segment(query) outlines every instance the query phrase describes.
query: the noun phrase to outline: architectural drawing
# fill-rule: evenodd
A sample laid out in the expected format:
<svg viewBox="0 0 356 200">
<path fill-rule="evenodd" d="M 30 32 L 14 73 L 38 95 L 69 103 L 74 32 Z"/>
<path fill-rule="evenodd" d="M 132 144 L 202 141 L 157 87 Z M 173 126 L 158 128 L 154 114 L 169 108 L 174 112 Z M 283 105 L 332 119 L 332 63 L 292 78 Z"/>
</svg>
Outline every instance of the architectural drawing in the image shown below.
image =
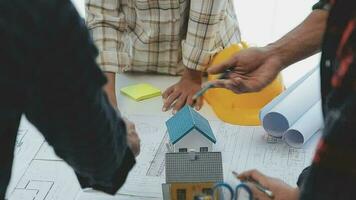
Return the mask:
<svg viewBox="0 0 356 200">
<path fill-rule="evenodd" d="M 22 147 L 24 143 L 24 139 L 28 131 L 28 128 L 23 127 L 19 127 L 18 132 L 17 138 L 16 139 L 15 150 L 15 154 L 19 154 L 22 149 L 21 147 Z"/>
<path fill-rule="evenodd" d="M 30 165 L 26 172 L 19 182 L 17 183 L 16 187 L 8 200 L 20 200 L 29 198 L 35 200 L 54 200 L 75 199 L 80 189 L 79 183 L 76 180 L 73 170 L 62 161 L 51 161 L 33 160 Z"/>
<path fill-rule="evenodd" d="M 47 160 L 58 161 L 63 160 L 57 156 L 54 151 L 52 147 L 46 142 L 44 142 L 41 146 L 39 150 L 36 155 L 35 159 L 38 160 Z"/>
<path fill-rule="evenodd" d="M 15 155 L 14 162 L 12 172 L 10 184 L 9 184 L 6 197 L 8 197 L 15 188 L 17 183 L 21 178 L 24 173 L 25 173 L 36 154 L 44 141 L 44 138 L 38 133 L 37 129 L 30 124 L 25 117 L 23 117 L 19 128 L 18 135 L 16 140 L 15 151 L 14 149 Z"/>
<path fill-rule="evenodd" d="M 30 180 L 25 186 L 24 188 L 16 188 L 12 198 L 19 199 L 39 200 L 41 200 L 46 199 L 54 184 L 54 182 L 52 181 L 46 181 L 34 180 Z"/>
<path fill-rule="evenodd" d="M 152 161 L 151 160 L 150 166 L 148 170 L 146 175 L 149 176 L 156 176 L 158 177 L 163 175 L 165 171 L 165 155 L 168 151 L 168 149 L 167 145 L 169 142 L 168 134 L 166 133 L 159 146 Z"/>
<path fill-rule="evenodd" d="M 60 200 L 64 199 L 69 200 L 102 200 L 121 199 L 128 200 L 132 199 L 153 200 L 162 199 L 162 191 L 161 184 L 165 182 L 165 171 L 164 156 L 167 151 L 166 145 L 167 139 L 165 122 L 170 116 L 134 115 L 128 115 L 129 120 L 134 121 L 141 140 L 141 153 L 137 158 L 137 164 L 130 173 L 125 184 L 119 191 L 115 198 L 96 191 L 81 190 L 72 169 L 55 155 L 38 131 L 23 118 L 16 144 L 14 169 L 7 195 L 7 200 Z M 235 178 L 231 175 L 231 171 L 241 172 L 248 169 L 257 169 L 272 176 L 276 176 L 294 186 L 300 172 L 310 163 L 316 146 L 317 137 L 308 142 L 303 149 L 292 148 L 279 139 L 267 137 L 265 131 L 260 127 L 244 127 L 229 125 L 217 120 L 209 120 L 217 141 L 212 151 L 222 151 L 224 178 L 225 182 L 236 182 Z"/>
</svg>

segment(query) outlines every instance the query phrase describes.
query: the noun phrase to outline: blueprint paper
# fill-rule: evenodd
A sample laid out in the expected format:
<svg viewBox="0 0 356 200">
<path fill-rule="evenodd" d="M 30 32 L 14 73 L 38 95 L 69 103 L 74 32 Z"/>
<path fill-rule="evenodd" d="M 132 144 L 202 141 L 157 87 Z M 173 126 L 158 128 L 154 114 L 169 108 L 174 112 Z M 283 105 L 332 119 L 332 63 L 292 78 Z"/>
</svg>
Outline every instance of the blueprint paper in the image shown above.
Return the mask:
<svg viewBox="0 0 356 200">
<path fill-rule="evenodd" d="M 306 146 L 302 149 L 295 148 L 288 145 L 281 139 L 272 137 L 266 134 L 262 127 L 242 127 L 238 130 L 234 127 L 220 127 L 228 131 L 218 137 L 217 150 L 226 149 L 222 151 L 224 170 L 224 177 L 225 181 L 232 183 L 236 182 L 235 178 L 231 175 L 233 170 L 240 173 L 246 170 L 257 169 L 266 174 L 273 177 L 278 177 L 287 183 L 295 186 L 298 177 L 302 170 L 311 163 L 314 153 L 315 146 L 318 140 L 318 137 L 313 137 Z M 227 150 L 226 147 L 222 147 L 227 143 L 229 146 Z"/>
<path fill-rule="evenodd" d="M 82 191 L 77 197 L 76 200 L 161 200 L 161 198 L 153 198 L 141 196 L 125 195 L 116 194 L 115 196 L 110 195 L 100 192 L 93 190 L 84 190 L 86 191 Z"/>
<path fill-rule="evenodd" d="M 7 198 L 12 190 L 13 191 L 16 186 L 17 182 L 21 179 L 21 176 L 27 171 L 28 167 L 33 160 L 44 141 L 44 138 L 40 135 L 35 127 L 31 124 L 28 121 L 25 117 L 22 117 L 17 136 L 16 141 L 14 155 L 14 161 L 12 171 L 11 179 L 8 188 L 6 196 Z"/>
<path fill-rule="evenodd" d="M 119 194 L 141 196 L 153 198 L 162 198 L 161 184 L 165 181 L 164 175 L 164 166 L 162 167 L 164 160 L 164 156 L 167 151 L 165 144 L 167 139 L 165 122 L 169 117 L 146 115 L 128 115 L 127 117 L 130 121 L 134 122 L 141 141 L 141 150 L 140 154 L 137 158 L 136 165 L 129 174 L 126 182 L 119 192 Z"/>
<path fill-rule="evenodd" d="M 54 151 L 52 147 L 46 142 L 44 142 L 39 150 L 36 155 L 35 159 L 40 160 L 47 160 L 58 161 L 63 160 L 57 156 Z"/>
<path fill-rule="evenodd" d="M 307 141 L 317 132 L 324 126 L 323 122 L 323 118 L 321 104 L 321 100 L 320 100 L 309 110 L 288 130 L 286 132 L 283 137 L 288 145 L 295 147 L 302 147 L 303 145 Z"/>
<path fill-rule="evenodd" d="M 12 200 L 52 200 L 75 199 L 80 189 L 78 181 L 74 181 L 75 177 L 73 170 L 62 161 L 52 161 L 34 160 L 30 165 L 25 174 L 17 184 L 15 189 L 13 190 L 9 199 Z"/>
<path fill-rule="evenodd" d="M 302 170 L 311 163 L 318 138 L 314 137 L 303 149 L 299 149 L 291 147 L 281 140 L 268 136 L 262 127 L 243 127 L 228 124 L 215 119 L 208 119 L 217 139 L 217 143 L 213 147 L 214 151 L 222 151 L 224 177 L 225 181 L 232 183 L 236 183 L 236 179 L 232 175 L 232 171 L 240 172 L 251 169 L 257 169 L 272 176 L 275 176 L 292 185 L 296 185 L 297 178 Z M 124 195 L 116 199 L 162 199 L 161 184 L 165 182 L 165 170 L 164 156 L 167 151 L 165 144 L 168 140 L 164 123 L 169 117 L 156 116 L 150 115 L 128 115 L 127 117 L 135 123 L 142 142 L 142 150 L 140 155 L 137 159 L 137 163 L 133 171 L 131 171 L 125 184 L 119 191 L 118 195 Z M 112 198 L 105 198 L 106 195 L 96 191 L 82 192 L 78 195 L 78 200 L 87 199 L 109 200 Z"/>
<path fill-rule="evenodd" d="M 144 115 L 131 114 L 126 117 L 136 124 L 136 128 L 141 138 L 142 145 L 141 153 L 137 158 L 137 164 L 129 174 L 127 181 L 115 196 L 110 196 L 97 191 L 89 190 L 81 190 L 72 169 L 55 155 L 52 149 L 43 139 L 36 129 L 28 129 L 28 137 L 24 137 L 22 141 L 25 147 L 33 142 L 34 146 L 28 149 L 32 152 L 27 159 L 27 153 L 21 150 L 22 146 L 15 147 L 18 152 L 15 156 L 24 159 L 25 163 L 17 162 L 15 168 L 21 168 L 25 170 L 17 170 L 17 179 L 13 182 L 14 187 L 8 191 L 8 200 L 50 200 L 54 199 L 63 200 L 109 200 L 113 199 L 134 200 L 155 200 L 162 199 L 161 185 L 165 180 L 165 169 L 164 156 L 167 151 L 165 144 L 168 140 L 164 123 L 170 116 Z M 213 147 L 214 151 L 221 151 L 223 159 L 224 179 L 228 182 L 236 183 L 236 179 L 231 175 L 232 171 L 240 172 L 251 169 L 257 169 L 271 176 L 277 177 L 294 186 L 301 171 L 311 163 L 318 137 L 313 136 L 302 150 L 288 145 L 280 139 L 268 136 L 262 127 L 244 127 L 227 124 L 215 118 L 208 118 L 218 142 Z"/>
</svg>

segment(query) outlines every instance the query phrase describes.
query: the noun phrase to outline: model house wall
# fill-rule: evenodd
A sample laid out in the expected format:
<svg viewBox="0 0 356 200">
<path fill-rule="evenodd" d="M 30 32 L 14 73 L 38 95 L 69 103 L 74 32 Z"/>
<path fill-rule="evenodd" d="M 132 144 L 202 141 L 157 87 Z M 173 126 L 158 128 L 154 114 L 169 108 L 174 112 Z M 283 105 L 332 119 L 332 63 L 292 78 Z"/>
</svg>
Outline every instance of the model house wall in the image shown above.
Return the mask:
<svg viewBox="0 0 356 200">
<path fill-rule="evenodd" d="M 215 183 L 173 183 L 175 184 L 171 184 L 170 189 L 171 199 L 169 200 L 193 200 L 195 196 L 201 195 L 202 194 L 209 195 L 213 196 L 213 192 L 212 188 L 214 187 Z M 217 199 L 218 195 L 217 195 L 215 199 Z"/>
<path fill-rule="evenodd" d="M 194 128 L 191 132 L 186 135 L 175 144 L 173 146 L 174 152 L 181 152 L 178 150 L 182 149 L 185 149 L 187 153 L 188 152 L 191 150 L 193 150 L 197 152 L 199 152 L 202 150 L 204 151 L 205 149 L 200 149 L 205 147 L 207 147 L 209 152 L 212 151 L 212 146 L 213 143 L 198 131 L 195 129 Z"/>
<path fill-rule="evenodd" d="M 166 167 L 165 173 L 166 183 L 162 185 L 162 191 L 164 200 L 193 200 L 194 198 L 208 195 L 212 195 L 213 190 L 215 183 L 223 181 L 223 169 L 221 152 L 187 152 L 183 153 L 166 153 L 165 161 Z M 214 198 L 218 200 L 217 196 L 220 196 L 220 191 L 216 190 L 218 195 Z"/>
</svg>

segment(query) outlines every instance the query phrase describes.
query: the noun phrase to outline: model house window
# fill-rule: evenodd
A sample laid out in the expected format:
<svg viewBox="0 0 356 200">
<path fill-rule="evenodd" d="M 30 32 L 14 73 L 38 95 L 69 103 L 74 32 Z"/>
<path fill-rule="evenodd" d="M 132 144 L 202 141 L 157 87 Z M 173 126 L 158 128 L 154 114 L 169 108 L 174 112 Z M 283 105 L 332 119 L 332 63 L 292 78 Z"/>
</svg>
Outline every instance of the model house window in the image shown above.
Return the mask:
<svg viewBox="0 0 356 200">
<path fill-rule="evenodd" d="M 200 152 L 208 152 L 208 147 L 200 147 Z"/>
<path fill-rule="evenodd" d="M 202 192 L 207 195 L 212 196 L 213 196 L 213 190 L 210 188 L 203 188 Z"/>
<path fill-rule="evenodd" d="M 184 189 L 177 189 L 177 200 L 186 200 L 186 190 Z"/>
<path fill-rule="evenodd" d="M 179 152 L 187 152 L 187 148 L 179 148 Z"/>
</svg>

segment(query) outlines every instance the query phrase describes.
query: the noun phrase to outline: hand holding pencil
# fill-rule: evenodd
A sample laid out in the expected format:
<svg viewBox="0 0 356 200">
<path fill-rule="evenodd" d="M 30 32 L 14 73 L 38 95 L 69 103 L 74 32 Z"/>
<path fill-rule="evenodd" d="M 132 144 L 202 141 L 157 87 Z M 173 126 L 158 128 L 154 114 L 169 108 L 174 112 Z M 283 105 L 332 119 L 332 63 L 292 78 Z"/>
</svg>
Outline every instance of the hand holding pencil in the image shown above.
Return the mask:
<svg viewBox="0 0 356 200">
<path fill-rule="evenodd" d="M 236 172 L 232 173 L 240 180 L 249 186 L 252 191 L 254 199 L 265 200 L 299 200 L 299 188 L 294 188 L 279 179 L 269 177 L 256 170 L 251 170 L 238 174 Z"/>
<path fill-rule="evenodd" d="M 203 96 L 203 95 L 207 90 L 215 87 L 213 83 L 207 83 L 206 85 L 202 87 L 202 89 L 197 92 L 193 97 L 192 100 L 193 98 L 193 105 L 194 105 L 199 97 Z M 219 80 L 228 78 L 228 77 L 232 70 L 233 69 L 229 68 L 225 70 L 217 79 Z"/>
</svg>

